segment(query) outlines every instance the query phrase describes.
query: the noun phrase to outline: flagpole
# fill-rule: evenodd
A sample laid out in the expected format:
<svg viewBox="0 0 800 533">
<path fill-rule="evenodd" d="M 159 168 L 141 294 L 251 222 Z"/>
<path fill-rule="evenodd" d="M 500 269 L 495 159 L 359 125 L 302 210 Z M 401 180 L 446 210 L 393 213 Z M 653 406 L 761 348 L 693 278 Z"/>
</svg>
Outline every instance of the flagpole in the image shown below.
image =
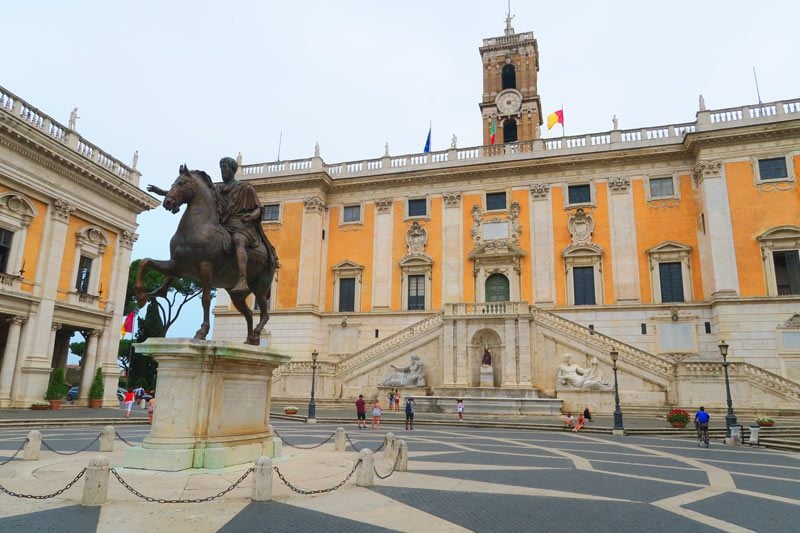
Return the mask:
<svg viewBox="0 0 800 533">
<path fill-rule="evenodd" d="M 564 113 L 563 115 L 564 107 L 562 102 L 561 109 L 561 116 L 562 136 L 562 140 L 565 136 L 565 126 Z"/>
</svg>

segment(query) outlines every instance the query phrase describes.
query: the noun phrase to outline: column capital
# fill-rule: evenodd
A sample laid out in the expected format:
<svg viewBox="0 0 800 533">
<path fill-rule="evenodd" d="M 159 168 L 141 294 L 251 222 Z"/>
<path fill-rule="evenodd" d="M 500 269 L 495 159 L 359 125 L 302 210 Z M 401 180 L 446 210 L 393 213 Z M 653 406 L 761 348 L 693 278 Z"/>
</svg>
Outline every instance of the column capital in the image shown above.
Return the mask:
<svg viewBox="0 0 800 533">
<path fill-rule="evenodd" d="M 630 179 L 625 177 L 613 177 L 608 179 L 609 188 L 612 193 L 626 193 L 629 189 L 630 183 Z"/>
<path fill-rule="evenodd" d="M 383 198 L 375 200 L 376 209 L 378 213 L 390 213 L 393 203 L 393 198 Z"/>
<path fill-rule="evenodd" d="M 62 324 L 57 322 L 53 322 L 51 325 L 51 331 L 57 331 L 61 329 L 62 325 Z"/>
<path fill-rule="evenodd" d="M 534 200 L 544 200 L 548 199 L 550 189 L 549 184 L 537 183 L 536 184 L 532 184 L 530 188 L 532 196 Z"/>
<path fill-rule="evenodd" d="M 71 213 L 77 209 L 70 204 L 60 199 L 56 199 L 53 204 L 52 217 L 56 220 L 64 222 L 67 222 Z"/>
<path fill-rule="evenodd" d="M 19 315 L 15 315 L 6 319 L 7 322 L 14 325 L 21 326 L 25 324 L 27 320 L 27 317 Z"/>
<path fill-rule="evenodd" d="M 138 240 L 139 235 L 134 232 L 126 230 L 123 230 L 120 236 L 120 241 L 122 246 L 126 248 L 131 249 L 136 241 Z"/>
<path fill-rule="evenodd" d="M 317 196 L 313 196 L 304 198 L 303 201 L 306 213 L 316 213 L 323 214 L 327 206 L 321 197 Z"/>
<path fill-rule="evenodd" d="M 100 337 L 102 333 L 102 331 L 101 330 L 93 329 L 87 329 L 82 331 L 83 334 L 87 339 L 91 337 Z"/>
<path fill-rule="evenodd" d="M 718 160 L 711 160 L 709 161 L 698 161 L 695 165 L 693 174 L 696 186 L 699 186 L 705 178 L 717 178 L 721 176 L 722 166 L 722 161 Z"/>
<path fill-rule="evenodd" d="M 459 190 L 455 192 L 446 192 L 442 193 L 443 200 L 446 208 L 458 208 L 461 204 L 462 194 Z"/>
</svg>

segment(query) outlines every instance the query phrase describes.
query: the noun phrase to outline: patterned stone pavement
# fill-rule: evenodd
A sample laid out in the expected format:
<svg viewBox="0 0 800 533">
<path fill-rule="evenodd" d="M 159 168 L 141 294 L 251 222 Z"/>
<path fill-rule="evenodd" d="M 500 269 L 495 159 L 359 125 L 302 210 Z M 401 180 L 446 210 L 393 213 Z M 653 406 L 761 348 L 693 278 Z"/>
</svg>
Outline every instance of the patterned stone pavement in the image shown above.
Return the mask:
<svg viewBox="0 0 800 533">
<path fill-rule="evenodd" d="M 800 455 L 743 447 L 731 448 L 712 441 L 711 449 L 699 449 L 693 440 L 647 437 L 616 437 L 580 434 L 429 426 L 412 431 L 388 428 L 409 444 L 409 471 L 399 472 L 369 488 L 356 487 L 352 479 L 342 489 L 326 494 L 305 497 L 291 492 L 275 478 L 273 502 L 250 503 L 248 480 L 221 500 L 203 504 L 156 504 L 134 499 L 112 479 L 108 502 L 101 510 L 81 508 L 79 485 L 54 500 L 20 500 L 0 493 L 0 531 L 39 531 L 58 527 L 81 531 L 138 531 L 155 528 L 174 532 L 229 531 L 494 531 L 530 530 L 653 531 L 718 530 L 731 531 L 796 531 L 800 522 Z M 314 450 L 283 449 L 288 458 L 278 464 L 292 482 L 307 489 L 333 486 L 345 476 L 356 457 L 351 447 L 347 454 L 335 454 L 330 443 Z M 69 462 L 61 457 L 44 457 L 35 469 L 18 460 L 0 468 L 0 484 L 14 490 L 40 493 L 62 486 L 92 456 L 96 446 Z M 202 475 L 157 474 L 158 484 L 141 475 L 136 480 L 141 488 L 175 499 L 215 493 L 240 475 L 243 467 Z M 327 438 L 336 427 L 277 421 L 274 425 L 287 442 L 300 445 L 316 444 Z M 78 449 L 97 435 L 97 428 L 44 429 L 45 440 L 59 450 Z M 378 448 L 386 431 L 360 431 L 351 426 L 347 430 L 358 447 Z M 0 431 L 0 463 L 17 447 L 26 430 Z M 146 433 L 146 427 L 126 427 L 119 430 L 128 440 L 139 441 Z M 391 469 L 391 462 L 377 454 L 376 468 L 383 473 Z M 121 462 L 122 452 L 117 451 L 111 465 Z"/>
</svg>

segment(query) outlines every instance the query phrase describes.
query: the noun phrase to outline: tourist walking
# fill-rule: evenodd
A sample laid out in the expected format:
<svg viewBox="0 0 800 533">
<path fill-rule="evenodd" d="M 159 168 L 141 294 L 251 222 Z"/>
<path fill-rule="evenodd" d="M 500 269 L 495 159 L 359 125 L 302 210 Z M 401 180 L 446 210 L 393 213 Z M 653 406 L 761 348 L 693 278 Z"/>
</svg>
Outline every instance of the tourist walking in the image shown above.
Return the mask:
<svg viewBox="0 0 800 533">
<path fill-rule="evenodd" d="M 463 422 L 463 416 L 464 406 L 463 401 L 464 400 L 460 399 L 457 402 L 456 407 L 456 411 L 458 415 L 459 422 Z"/>
<path fill-rule="evenodd" d="M 125 414 L 125 418 L 129 418 L 134 400 L 135 396 L 133 390 L 129 388 L 125 394 L 123 400 L 126 413 Z"/>
<path fill-rule="evenodd" d="M 371 428 L 375 429 L 377 423 L 377 429 L 380 429 L 380 424 L 382 412 L 382 407 L 377 397 L 372 405 L 372 413 Z"/>
<path fill-rule="evenodd" d="M 407 397 L 405 403 L 405 412 L 406 416 L 405 427 L 406 430 L 413 430 L 413 426 L 414 412 L 415 402 L 413 397 Z"/>
<path fill-rule="evenodd" d="M 364 398 L 361 393 L 355 403 L 357 411 L 357 423 L 359 429 L 367 429 L 366 424 L 366 407 Z"/>
<path fill-rule="evenodd" d="M 389 410 L 390 412 L 394 410 L 395 410 L 395 395 L 394 390 L 390 390 L 388 394 L 387 393 L 387 398 L 389 402 Z"/>
</svg>

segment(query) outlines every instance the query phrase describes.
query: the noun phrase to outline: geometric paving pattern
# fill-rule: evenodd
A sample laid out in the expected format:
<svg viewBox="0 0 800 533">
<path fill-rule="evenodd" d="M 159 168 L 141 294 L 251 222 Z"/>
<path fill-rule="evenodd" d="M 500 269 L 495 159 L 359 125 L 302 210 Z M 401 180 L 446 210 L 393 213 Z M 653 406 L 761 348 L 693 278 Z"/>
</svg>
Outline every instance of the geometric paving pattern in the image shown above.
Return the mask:
<svg viewBox="0 0 800 533">
<path fill-rule="evenodd" d="M 58 528 L 79 531 L 137 531 L 167 528 L 170 533 L 212 531 L 461 531 L 677 531 L 799 531 L 800 517 L 800 455 L 744 447 L 732 448 L 713 442 L 709 449 L 698 449 L 694 440 L 656 437 L 621 437 L 568 433 L 428 426 L 411 431 L 390 425 L 379 431 L 360 431 L 351 426 L 346 428 L 357 446 L 375 449 L 389 430 L 409 443 L 409 468 L 367 488 L 355 487 L 353 480 L 336 492 L 316 496 L 282 495 L 269 502 L 249 502 L 242 490 L 212 503 L 195 505 L 160 505 L 134 501 L 108 503 L 101 509 L 85 509 L 75 503 L 81 492 L 73 488 L 64 497 L 6 511 L 9 497 L 0 493 L 0 531 L 40 531 Z M 316 444 L 328 436 L 336 426 L 310 425 L 274 420 L 274 427 L 292 444 Z M 78 449 L 97 433 L 95 428 L 43 429 L 45 440 L 62 450 Z M 25 430 L 0 431 L 0 462 L 17 445 Z M 141 440 L 148 428 L 127 427 L 118 429 L 128 440 Z M 0 484 L 6 485 L 4 467 L 0 467 Z"/>
</svg>

